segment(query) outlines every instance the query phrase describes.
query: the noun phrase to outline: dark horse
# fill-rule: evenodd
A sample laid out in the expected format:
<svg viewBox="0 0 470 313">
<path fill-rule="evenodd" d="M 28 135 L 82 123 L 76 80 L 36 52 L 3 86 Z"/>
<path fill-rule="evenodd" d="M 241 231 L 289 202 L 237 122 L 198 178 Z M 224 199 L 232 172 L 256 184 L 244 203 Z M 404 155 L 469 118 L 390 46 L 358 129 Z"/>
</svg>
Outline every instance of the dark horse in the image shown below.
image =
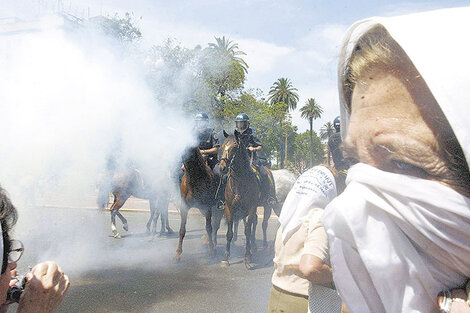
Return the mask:
<svg viewBox="0 0 470 313">
<path fill-rule="evenodd" d="M 222 146 L 222 157 L 219 166 L 222 172 L 227 169 L 227 183 L 225 189 L 225 212 L 228 226 L 227 235 L 226 251 L 221 265 L 228 264 L 230 253 L 230 247 L 233 236 L 233 226 L 234 220 L 242 219 L 247 217 L 245 232 L 246 239 L 245 254 L 245 265 L 249 266 L 251 262 L 252 248 L 252 239 L 251 234 L 253 226 L 256 222 L 256 210 L 261 198 L 261 189 L 255 173 L 252 169 L 250 160 L 246 148 L 241 141 L 239 137 L 239 132 L 235 131 L 234 135 L 229 135 L 224 132 L 226 138 Z"/>
<path fill-rule="evenodd" d="M 108 203 L 109 193 L 113 193 L 114 201 L 110 208 L 111 214 L 111 229 L 115 238 L 120 238 L 120 235 L 116 228 L 115 220 L 117 215 L 123 224 L 124 230 L 128 231 L 128 225 L 127 221 L 122 215 L 119 210 L 131 195 L 137 198 L 149 200 L 150 210 L 151 214 L 147 224 L 147 232 L 151 232 L 152 222 L 154 226 L 152 232 L 156 234 L 157 221 L 161 213 L 161 220 L 162 226 L 160 234 L 164 234 L 165 227 L 170 235 L 174 231 L 169 227 L 168 215 L 169 193 L 161 188 L 161 184 L 149 183 L 143 177 L 138 170 L 130 168 L 124 168 L 107 173 L 100 185 L 98 199 L 98 204 L 101 209 L 104 209 Z"/>
<path fill-rule="evenodd" d="M 180 189 L 181 195 L 184 205 L 180 211 L 181 219 L 181 224 L 179 234 L 179 240 L 178 247 L 176 251 L 175 260 L 179 262 L 182 252 L 183 241 L 186 231 L 186 225 L 189 208 L 193 207 L 198 208 L 205 217 L 206 221 L 206 229 L 209 248 L 209 256 L 215 256 L 215 247 L 213 239 L 216 234 L 213 234 L 212 219 L 213 215 L 217 220 L 221 220 L 222 212 L 218 214 L 215 208 L 216 201 L 215 196 L 217 185 L 217 181 L 212 170 L 211 170 L 203 156 L 202 156 L 198 147 L 190 147 L 183 158 L 184 170 L 184 174 L 181 182 Z"/>
</svg>

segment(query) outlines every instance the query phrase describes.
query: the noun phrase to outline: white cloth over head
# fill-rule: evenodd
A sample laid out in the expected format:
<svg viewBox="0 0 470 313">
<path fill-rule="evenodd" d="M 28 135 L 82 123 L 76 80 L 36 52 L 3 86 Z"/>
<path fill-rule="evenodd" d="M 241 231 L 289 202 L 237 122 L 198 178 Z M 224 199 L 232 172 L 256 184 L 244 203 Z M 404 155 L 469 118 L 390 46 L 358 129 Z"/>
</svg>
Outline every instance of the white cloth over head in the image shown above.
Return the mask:
<svg viewBox="0 0 470 313">
<path fill-rule="evenodd" d="M 436 297 L 439 291 L 461 286 L 470 275 L 470 200 L 448 187 L 440 183 L 408 176 L 385 172 L 364 164 L 357 164 L 349 170 L 346 190 L 327 207 L 323 220 L 329 238 L 330 256 L 336 286 L 343 300 L 352 313 L 437 312 Z M 376 25 L 381 24 L 406 53 L 428 86 L 450 124 L 466 157 L 467 164 L 470 164 L 470 94 L 467 89 L 470 82 L 470 42 L 467 38 L 470 27 L 470 7 L 440 10 L 390 18 L 377 17 L 357 22 L 348 30 L 341 52 L 339 67 L 339 82 L 343 138 L 346 134 L 349 117 L 342 78 L 352 52 L 358 40 Z"/>
<path fill-rule="evenodd" d="M 357 22 L 350 27 L 346 34 L 340 55 L 339 66 L 339 94 L 341 105 L 341 126 L 342 137 L 345 138 L 349 121 L 349 116 L 346 109 L 347 105 L 345 98 L 343 75 L 356 44 L 371 28 L 378 24 L 384 26 L 394 40 L 401 46 L 425 81 L 449 122 L 455 134 L 466 157 L 467 164 L 470 164 L 470 124 L 467 120 L 470 116 L 470 95 L 468 88 L 470 81 L 470 59 L 468 55 L 470 48 L 470 40 L 468 40 L 468 34 L 470 27 L 470 7 L 446 9 L 394 17 L 375 17 Z"/>
<path fill-rule="evenodd" d="M 331 171 L 324 166 L 315 166 L 302 174 L 297 180 L 287 196 L 282 208 L 281 213 L 279 217 L 279 221 L 282 227 L 282 240 L 285 242 L 300 226 L 304 218 L 311 209 L 319 208 L 324 209 L 329 202 L 337 195 L 335 179 Z"/>
<path fill-rule="evenodd" d="M 382 171 L 366 164 L 359 163 L 349 169 L 346 190 L 328 205 L 323 220 L 324 225 L 327 230 L 330 247 L 330 261 L 333 267 L 334 281 L 341 297 L 352 313 L 436 312 L 436 297 L 439 291 L 463 285 L 470 274 L 470 200 L 452 189 L 438 182 Z"/>
</svg>

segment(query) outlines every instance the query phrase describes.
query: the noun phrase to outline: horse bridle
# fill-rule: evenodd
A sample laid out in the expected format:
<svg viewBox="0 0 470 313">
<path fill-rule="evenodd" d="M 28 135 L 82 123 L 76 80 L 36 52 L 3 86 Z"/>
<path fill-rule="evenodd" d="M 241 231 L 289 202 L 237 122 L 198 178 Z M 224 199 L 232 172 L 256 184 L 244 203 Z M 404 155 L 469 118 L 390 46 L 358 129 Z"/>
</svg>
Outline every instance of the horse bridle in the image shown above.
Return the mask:
<svg viewBox="0 0 470 313">
<path fill-rule="evenodd" d="M 222 156 L 221 161 L 225 161 L 227 165 L 228 170 L 227 172 L 230 177 L 230 172 L 234 170 L 232 170 L 232 165 L 237 154 L 240 148 L 238 144 L 237 143 L 236 151 L 235 151 L 230 159 Z"/>
</svg>

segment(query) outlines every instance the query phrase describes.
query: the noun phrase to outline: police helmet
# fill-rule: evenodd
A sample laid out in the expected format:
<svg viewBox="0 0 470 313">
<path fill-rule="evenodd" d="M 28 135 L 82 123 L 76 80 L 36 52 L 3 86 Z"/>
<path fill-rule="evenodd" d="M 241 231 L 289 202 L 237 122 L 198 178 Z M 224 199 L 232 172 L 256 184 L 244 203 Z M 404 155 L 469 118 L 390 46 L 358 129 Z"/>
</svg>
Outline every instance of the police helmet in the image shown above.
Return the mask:
<svg viewBox="0 0 470 313">
<path fill-rule="evenodd" d="M 201 113 L 196 114 L 195 119 L 195 121 L 202 121 L 207 120 L 209 119 L 207 114 L 205 112 L 201 112 Z"/>
<path fill-rule="evenodd" d="M 237 115 L 235 119 L 236 129 L 240 132 L 242 132 L 246 130 L 249 126 L 249 120 L 250 120 L 248 115 L 244 113 L 241 113 Z"/>
<path fill-rule="evenodd" d="M 334 119 L 333 124 L 336 131 L 337 132 L 341 131 L 340 130 L 340 116 L 338 116 Z"/>
<path fill-rule="evenodd" d="M 196 128 L 197 129 L 202 131 L 203 130 L 207 128 L 209 123 L 208 121 L 209 119 L 207 114 L 203 112 L 196 114 L 195 118 Z"/>
</svg>

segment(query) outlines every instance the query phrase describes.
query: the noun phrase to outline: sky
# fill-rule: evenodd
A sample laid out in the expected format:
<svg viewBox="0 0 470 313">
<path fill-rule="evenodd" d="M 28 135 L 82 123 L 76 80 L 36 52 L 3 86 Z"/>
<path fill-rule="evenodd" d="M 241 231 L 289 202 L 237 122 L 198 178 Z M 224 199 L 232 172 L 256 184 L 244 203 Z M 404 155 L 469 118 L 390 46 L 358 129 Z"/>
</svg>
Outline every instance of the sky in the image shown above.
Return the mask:
<svg viewBox="0 0 470 313">
<path fill-rule="evenodd" d="M 341 0 L 329 1 L 309 0 L 287 1 L 261 0 L 240 0 L 236 1 L 220 0 L 176 1 L 156 0 L 0 0 L 0 17 L 16 17 L 26 19 L 60 9 L 79 17 L 133 13 L 142 32 L 143 38 L 141 44 L 144 49 L 156 44 L 161 44 L 166 38 L 172 38 L 189 48 L 199 45 L 204 47 L 216 37 L 225 36 L 238 44 L 240 49 L 246 53 L 245 60 L 249 66 L 245 88 L 258 88 L 266 95 L 274 81 L 282 77 L 289 78 L 297 89 L 300 99 L 296 110 L 292 112 L 293 122 L 302 131 L 308 129 L 308 122 L 300 117 L 298 109 L 304 105 L 307 99 L 314 98 L 324 110 L 322 118 L 314 122 L 314 129 L 318 131 L 326 122 L 331 121 L 339 114 L 337 87 L 337 58 L 342 37 L 347 28 L 357 20 L 373 16 L 391 16 L 435 9 L 470 5 L 470 0 L 397 1 L 387 0 Z"/>
</svg>

